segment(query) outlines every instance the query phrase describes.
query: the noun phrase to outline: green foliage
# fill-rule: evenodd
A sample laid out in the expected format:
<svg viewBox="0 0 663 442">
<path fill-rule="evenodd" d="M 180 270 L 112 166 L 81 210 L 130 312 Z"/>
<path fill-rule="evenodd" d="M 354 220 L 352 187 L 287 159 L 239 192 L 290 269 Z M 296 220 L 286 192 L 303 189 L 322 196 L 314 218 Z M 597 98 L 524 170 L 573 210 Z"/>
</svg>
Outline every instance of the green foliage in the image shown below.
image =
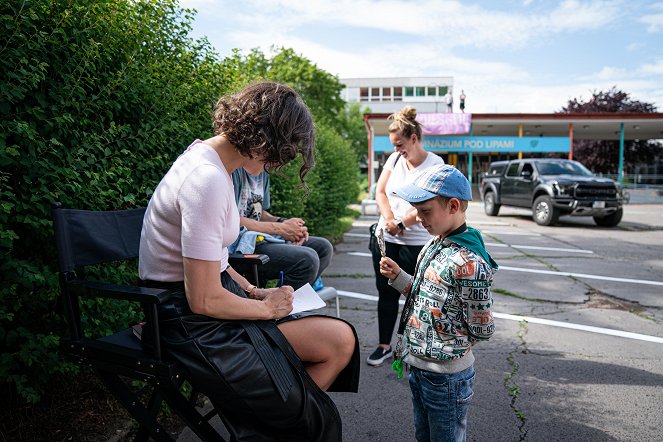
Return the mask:
<svg viewBox="0 0 663 442">
<path fill-rule="evenodd" d="M 4 281 L 0 289 L 0 378 L 14 385 L 19 397 L 30 404 L 39 400 L 41 388 L 53 374 L 69 372 L 74 368 L 58 359 L 56 352 L 64 326 L 59 310 L 55 258 L 50 217 L 51 202 L 59 201 L 70 208 L 117 209 L 146 204 L 153 188 L 182 149 L 195 138 L 210 132 L 208 113 L 216 98 L 223 93 L 234 76 L 232 70 L 222 69 L 208 41 L 188 38 L 193 13 L 179 9 L 176 1 L 84 0 L 68 1 L 35 0 L 1 2 L 0 9 L 0 153 L 0 266 Z M 94 335 L 136 316 L 136 312 L 120 304 L 89 300 L 86 306 L 99 320 L 87 324 Z M 112 269 L 114 279 L 126 278 L 136 266 Z"/>
<path fill-rule="evenodd" d="M 653 113 L 658 110 L 654 104 L 633 99 L 629 94 L 614 87 L 606 91 L 594 91 L 591 98 L 586 101 L 579 100 L 576 98 L 569 100 L 567 106 L 561 109 L 561 113 L 577 114 L 602 112 L 639 113 Z M 611 140 L 580 140 L 574 140 L 574 159 L 582 163 L 595 173 L 617 174 L 618 170 L 619 158 L 619 141 Z M 624 144 L 624 158 L 626 170 L 632 169 L 636 164 L 652 164 L 658 156 L 663 155 L 663 144 L 655 140 L 626 140 Z"/>
<path fill-rule="evenodd" d="M 290 165 L 280 178 L 275 177 L 273 206 L 284 215 L 305 217 L 314 233 L 335 236 L 348 222 L 339 220 L 357 193 L 357 140 L 367 138 L 357 130 L 363 124 L 358 109 L 347 109 L 340 95 L 342 87 L 338 79 L 287 48 L 268 58 L 256 50 L 244 58 L 237 52 L 221 62 L 207 41 L 189 38 L 193 12 L 179 8 L 177 0 L 70 0 L 66 1 L 36 0 L 0 2 L 0 161 L 0 271 L 4 277 L 0 292 L 0 390 L 28 404 L 38 402 L 46 382 L 78 369 L 58 357 L 57 348 L 66 330 L 61 312 L 50 211 L 53 202 L 59 201 L 66 207 L 108 210 L 145 205 L 156 185 L 181 151 L 194 139 L 210 136 L 209 114 L 217 97 L 250 80 L 273 79 L 295 86 L 315 114 L 318 130 L 318 166 L 310 175 L 310 198 L 298 184 L 296 164 Z M 137 307 L 108 300 L 84 300 L 84 327 L 91 336 L 106 334 L 139 318 Z M 135 279 L 135 263 L 126 263 L 92 270 L 98 278 L 122 283 Z"/>
<path fill-rule="evenodd" d="M 284 168 L 283 173 L 272 176 L 270 188 L 272 211 L 286 217 L 298 216 L 306 220 L 310 233 L 334 239 L 349 227 L 341 220 L 347 211 L 347 205 L 356 200 L 359 190 L 359 185 L 356 167 L 356 155 L 350 143 L 329 127 L 323 124 L 317 126 L 316 166 L 306 177 L 309 193 L 299 184 L 298 174 L 299 163 L 293 163 Z"/>
<path fill-rule="evenodd" d="M 277 81 L 292 86 L 300 93 L 315 117 L 317 130 L 316 166 L 305 178 L 310 191 L 308 195 L 299 182 L 298 171 L 301 163 L 297 162 L 289 165 L 281 172 L 273 175 L 270 188 L 272 212 L 285 217 L 299 216 L 305 219 L 312 234 L 336 238 L 347 226 L 341 219 L 346 213 L 348 204 L 356 202 L 359 192 L 358 158 L 367 154 L 367 139 L 362 116 L 359 106 L 347 107 L 340 94 L 343 87 L 338 78 L 320 69 L 310 61 L 297 54 L 291 49 L 280 48 L 269 58 L 256 48 L 244 57 L 237 51 L 223 61 L 224 65 L 237 73 L 237 88 L 249 82 L 261 79 Z"/>
</svg>

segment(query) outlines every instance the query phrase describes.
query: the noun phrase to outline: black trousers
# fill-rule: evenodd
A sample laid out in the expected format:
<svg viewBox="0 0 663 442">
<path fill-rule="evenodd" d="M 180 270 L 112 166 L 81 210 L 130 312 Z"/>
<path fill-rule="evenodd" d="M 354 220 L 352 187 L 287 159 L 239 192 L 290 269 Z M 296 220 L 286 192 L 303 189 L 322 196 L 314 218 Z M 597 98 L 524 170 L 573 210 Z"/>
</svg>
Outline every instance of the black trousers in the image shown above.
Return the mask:
<svg viewBox="0 0 663 442">
<path fill-rule="evenodd" d="M 401 295 L 398 291 L 389 286 L 388 279 L 380 274 L 379 269 L 379 263 L 381 255 L 376 241 L 371 241 L 371 250 L 374 270 L 376 277 L 376 286 L 379 297 L 377 310 L 378 310 L 379 343 L 386 345 L 390 344 L 396 322 L 398 318 L 399 302 Z M 418 255 L 424 245 L 411 246 L 398 244 L 385 241 L 385 252 L 386 256 L 394 260 L 403 270 L 412 275 L 414 272 Z"/>
</svg>

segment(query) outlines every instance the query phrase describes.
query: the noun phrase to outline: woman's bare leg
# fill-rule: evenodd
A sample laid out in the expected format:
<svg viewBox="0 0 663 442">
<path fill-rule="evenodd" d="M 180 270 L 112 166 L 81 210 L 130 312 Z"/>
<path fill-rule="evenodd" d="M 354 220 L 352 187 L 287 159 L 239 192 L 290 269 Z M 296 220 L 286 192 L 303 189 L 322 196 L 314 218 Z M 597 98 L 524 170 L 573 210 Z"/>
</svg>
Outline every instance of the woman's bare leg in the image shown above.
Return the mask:
<svg viewBox="0 0 663 442">
<path fill-rule="evenodd" d="M 318 317 L 307 317 L 279 324 L 279 328 L 304 364 L 308 373 L 317 385 L 323 390 L 327 390 L 339 374 L 348 364 L 355 348 L 355 336 L 350 326 L 344 322 L 332 318 Z"/>
</svg>

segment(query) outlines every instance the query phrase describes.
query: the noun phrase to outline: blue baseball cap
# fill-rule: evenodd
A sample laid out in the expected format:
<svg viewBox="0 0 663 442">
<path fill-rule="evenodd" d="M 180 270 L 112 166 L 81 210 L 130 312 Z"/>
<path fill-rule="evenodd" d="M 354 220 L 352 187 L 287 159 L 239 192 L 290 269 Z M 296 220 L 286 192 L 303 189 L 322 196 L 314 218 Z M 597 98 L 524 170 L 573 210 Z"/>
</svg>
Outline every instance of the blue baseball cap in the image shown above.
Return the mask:
<svg viewBox="0 0 663 442">
<path fill-rule="evenodd" d="M 422 202 L 440 196 L 468 201 L 472 201 L 472 194 L 470 185 L 468 180 L 458 169 L 453 166 L 444 164 L 433 166 L 427 169 L 422 173 L 411 183 L 404 185 L 393 192 L 410 203 Z"/>
</svg>

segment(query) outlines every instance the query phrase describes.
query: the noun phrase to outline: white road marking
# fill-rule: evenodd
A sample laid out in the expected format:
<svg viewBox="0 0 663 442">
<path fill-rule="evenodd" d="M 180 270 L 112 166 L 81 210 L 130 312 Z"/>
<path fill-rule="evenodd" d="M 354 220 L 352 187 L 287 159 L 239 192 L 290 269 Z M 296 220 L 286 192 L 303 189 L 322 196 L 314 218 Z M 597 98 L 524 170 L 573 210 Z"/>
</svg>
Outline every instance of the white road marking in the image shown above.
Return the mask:
<svg viewBox="0 0 663 442">
<path fill-rule="evenodd" d="M 372 255 L 371 253 L 363 252 L 348 252 L 348 255 L 359 256 L 368 257 L 372 257 Z"/>
<path fill-rule="evenodd" d="M 504 266 L 500 266 L 500 270 L 505 270 L 521 272 L 535 273 L 562 276 L 571 276 L 581 278 L 593 279 L 609 281 L 632 283 L 639 284 L 650 285 L 663 286 L 663 281 L 657 281 L 638 279 L 619 278 L 606 276 L 594 275 L 579 273 L 543 270 L 512 267 Z"/>
<path fill-rule="evenodd" d="M 485 243 L 486 246 L 501 247 L 505 247 L 527 249 L 539 250 L 556 251 L 578 253 L 593 254 L 594 252 L 590 250 L 578 249 L 563 248 L 543 247 L 537 246 L 515 245 L 496 243 Z"/>
<path fill-rule="evenodd" d="M 521 316 L 508 314 L 498 313 L 494 312 L 493 316 L 497 318 L 518 321 L 526 320 L 527 322 L 553 326 L 555 327 L 566 328 L 585 331 L 602 334 L 652 342 L 659 343 L 663 343 L 663 338 L 659 337 L 605 328 L 558 321 L 551 320 L 534 317 Z"/>
<path fill-rule="evenodd" d="M 567 328 L 601 334 L 620 337 L 658 343 L 663 343 L 663 338 L 655 336 L 641 334 L 617 330 L 572 323 L 543 319 L 534 317 L 522 316 L 493 312 L 494 317 L 507 320 L 520 321 L 526 320 L 527 322 L 563 328 Z M 341 290 L 336 291 L 341 296 L 372 301 L 377 302 L 379 297 L 360 293 Z M 404 303 L 404 299 L 399 301 L 402 306 Z"/>
<path fill-rule="evenodd" d="M 351 233 L 344 233 L 344 236 L 360 237 L 369 238 L 370 236 L 369 234 L 365 234 Z"/>
</svg>

